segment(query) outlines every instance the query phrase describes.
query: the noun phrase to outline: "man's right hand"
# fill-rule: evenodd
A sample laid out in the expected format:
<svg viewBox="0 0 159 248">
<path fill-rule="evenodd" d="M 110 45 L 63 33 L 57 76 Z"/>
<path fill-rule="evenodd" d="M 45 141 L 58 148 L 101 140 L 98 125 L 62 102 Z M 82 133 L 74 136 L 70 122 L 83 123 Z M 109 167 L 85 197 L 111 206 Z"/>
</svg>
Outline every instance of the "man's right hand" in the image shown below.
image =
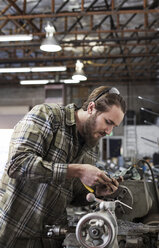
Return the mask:
<svg viewBox="0 0 159 248">
<path fill-rule="evenodd" d="M 69 178 L 74 177 L 78 177 L 81 181 L 82 183 L 91 187 L 92 186 L 94 186 L 102 184 L 107 185 L 107 184 L 112 182 L 112 180 L 107 176 L 105 172 L 94 166 L 89 164 L 69 164 L 68 167 L 67 177 Z"/>
</svg>

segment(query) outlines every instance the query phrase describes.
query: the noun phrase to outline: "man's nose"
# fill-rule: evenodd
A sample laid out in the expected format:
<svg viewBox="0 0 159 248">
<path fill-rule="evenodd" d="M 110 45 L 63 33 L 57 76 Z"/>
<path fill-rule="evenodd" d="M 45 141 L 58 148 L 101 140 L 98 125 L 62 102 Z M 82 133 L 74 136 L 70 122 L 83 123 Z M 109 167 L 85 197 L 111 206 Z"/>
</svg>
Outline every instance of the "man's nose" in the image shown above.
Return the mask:
<svg viewBox="0 0 159 248">
<path fill-rule="evenodd" d="M 110 135 L 113 129 L 113 126 L 110 126 L 105 129 L 105 133 L 108 135 Z"/>
</svg>

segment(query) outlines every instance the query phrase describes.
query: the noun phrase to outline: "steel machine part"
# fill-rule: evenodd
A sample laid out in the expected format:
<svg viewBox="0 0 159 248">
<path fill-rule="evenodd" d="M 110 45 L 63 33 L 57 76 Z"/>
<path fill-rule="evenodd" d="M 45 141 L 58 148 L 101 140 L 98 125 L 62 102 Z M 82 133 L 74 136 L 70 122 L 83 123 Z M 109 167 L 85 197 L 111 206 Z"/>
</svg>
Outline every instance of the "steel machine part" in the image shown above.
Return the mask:
<svg viewBox="0 0 159 248">
<path fill-rule="evenodd" d="M 119 201 L 103 201 L 97 198 L 95 198 L 94 194 L 90 193 L 87 195 L 87 199 L 89 202 L 94 201 L 98 202 L 100 211 L 86 214 L 86 215 L 81 218 L 78 223 L 76 229 L 76 237 L 79 242 L 83 247 L 90 248 L 99 248 L 112 247 L 117 237 L 118 229 L 118 227 L 115 214 L 115 204 L 118 202 L 122 203 Z M 130 207 L 125 204 L 124 205 L 128 207 Z"/>
<path fill-rule="evenodd" d="M 113 243 L 117 234 L 117 224 L 116 219 L 114 213 L 115 207 L 115 203 L 113 202 L 103 202 L 101 203 L 100 204 L 100 212 L 90 213 L 82 217 L 78 223 L 76 229 L 76 237 L 80 244 L 84 246 L 85 247 L 99 248 L 110 247 Z"/>
</svg>

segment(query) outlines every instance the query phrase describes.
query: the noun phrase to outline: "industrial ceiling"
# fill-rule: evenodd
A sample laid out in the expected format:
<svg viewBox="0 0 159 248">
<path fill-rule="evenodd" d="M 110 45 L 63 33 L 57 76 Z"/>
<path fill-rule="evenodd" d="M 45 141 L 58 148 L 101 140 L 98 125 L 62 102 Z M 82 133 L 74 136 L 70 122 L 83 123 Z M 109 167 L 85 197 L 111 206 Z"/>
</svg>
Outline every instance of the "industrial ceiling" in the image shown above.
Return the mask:
<svg viewBox="0 0 159 248">
<path fill-rule="evenodd" d="M 33 34 L 33 41 L 5 42 L 0 42 L 0 67 L 13 67 L 44 66 L 65 65 L 68 69 L 64 72 L 52 72 L 8 73 L 0 73 L 0 85 L 13 85 L 18 86 L 20 80 L 33 79 L 55 79 L 57 82 L 61 79 L 67 79 L 71 77 L 75 69 L 75 64 L 78 58 L 84 63 L 84 70 L 87 76 L 87 81 L 80 83 L 94 85 L 98 83 L 114 83 L 127 84 L 130 82 L 134 84 L 157 84 L 159 80 L 159 0 L 92 0 L 94 1 L 85 0 L 77 1 L 71 0 L 0 0 L 0 35 L 15 34 Z M 63 50 L 55 53 L 45 52 L 40 50 L 40 45 L 45 36 L 45 28 L 48 21 L 54 25 L 56 31 L 55 36 L 61 45 Z"/>
</svg>

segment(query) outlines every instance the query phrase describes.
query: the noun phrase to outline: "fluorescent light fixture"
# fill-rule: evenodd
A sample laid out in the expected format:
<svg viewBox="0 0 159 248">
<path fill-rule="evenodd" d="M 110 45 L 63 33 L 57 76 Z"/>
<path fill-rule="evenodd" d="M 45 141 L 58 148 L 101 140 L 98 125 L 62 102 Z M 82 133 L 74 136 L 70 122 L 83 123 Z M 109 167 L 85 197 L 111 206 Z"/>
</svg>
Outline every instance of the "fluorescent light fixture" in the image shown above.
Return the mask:
<svg viewBox="0 0 159 248">
<path fill-rule="evenodd" d="M 83 64 L 80 60 L 77 60 L 75 68 L 75 72 L 72 77 L 73 80 L 82 81 L 88 80 L 87 79 L 87 78 L 83 70 L 84 65 Z"/>
<path fill-rule="evenodd" d="M 20 83 L 22 85 L 35 85 L 44 84 L 51 83 L 55 83 L 55 80 L 44 79 L 41 79 L 37 80 L 21 80 Z M 63 83 L 67 83 L 65 84 L 70 83 L 68 84 L 73 83 L 79 83 L 79 81 L 71 79 L 63 79 L 59 80 L 59 82 Z"/>
<path fill-rule="evenodd" d="M 66 66 L 54 66 L 50 67 L 32 67 L 31 70 L 33 72 L 37 72 L 52 71 L 66 71 Z"/>
<path fill-rule="evenodd" d="M 30 72 L 30 68 L 28 67 L 25 67 L 21 68 L 0 68 L 0 73 L 7 73 L 22 72 Z"/>
<path fill-rule="evenodd" d="M 46 84 L 50 81 L 48 80 L 21 80 L 20 83 L 22 85 L 33 85 L 42 84 Z"/>
<path fill-rule="evenodd" d="M 41 80 L 21 80 L 20 83 L 22 85 L 37 85 L 42 84 L 43 85 L 49 83 L 53 83 L 56 81 L 54 80 L 43 79 Z"/>
<path fill-rule="evenodd" d="M 80 81 L 79 80 L 69 79 L 63 79 L 65 80 L 61 80 L 59 81 L 67 84 L 68 82 L 68 84 L 75 83 L 79 83 Z"/>
<path fill-rule="evenodd" d="M 46 28 L 45 26 L 46 34 L 46 38 L 43 40 L 41 45 L 40 48 L 42 51 L 51 52 L 57 52 L 61 50 L 62 49 L 58 42 L 57 41 L 54 36 L 55 29 L 53 25 L 49 25 L 51 24 L 48 22 Z"/>
<path fill-rule="evenodd" d="M 0 42 L 4 42 L 15 41 L 26 41 L 31 40 L 33 39 L 33 35 L 31 34 L 19 34 L 15 35 L 0 35 Z"/>
<path fill-rule="evenodd" d="M 66 66 L 51 66 L 49 67 L 30 67 L 14 68 L 0 68 L 0 73 L 11 73 L 26 72 L 43 72 L 47 71 L 45 72 L 61 71 L 66 71 Z"/>
</svg>

